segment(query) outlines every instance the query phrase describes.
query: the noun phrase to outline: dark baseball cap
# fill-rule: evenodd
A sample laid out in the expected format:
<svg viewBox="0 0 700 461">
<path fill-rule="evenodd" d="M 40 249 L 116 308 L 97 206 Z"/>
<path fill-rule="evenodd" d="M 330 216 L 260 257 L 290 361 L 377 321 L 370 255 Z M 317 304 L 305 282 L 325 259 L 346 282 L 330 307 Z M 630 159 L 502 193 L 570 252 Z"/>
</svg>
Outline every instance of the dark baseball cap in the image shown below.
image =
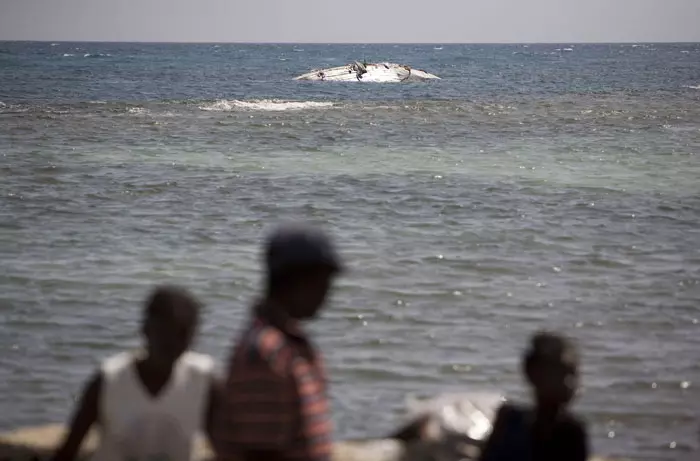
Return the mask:
<svg viewBox="0 0 700 461">
<path fill-rule="evenodd" d="M 301 267 L 318 266 L 327 267 L 337 273 L 344 272 L 345 268 L 336 251 L 330 236 L 318 228 L 308 224 L 300 223 L 288 223 L 278 226 L 268 237 L 265 250 L 265 262 L 270 273 L 278 273 Z"/>
</svg>

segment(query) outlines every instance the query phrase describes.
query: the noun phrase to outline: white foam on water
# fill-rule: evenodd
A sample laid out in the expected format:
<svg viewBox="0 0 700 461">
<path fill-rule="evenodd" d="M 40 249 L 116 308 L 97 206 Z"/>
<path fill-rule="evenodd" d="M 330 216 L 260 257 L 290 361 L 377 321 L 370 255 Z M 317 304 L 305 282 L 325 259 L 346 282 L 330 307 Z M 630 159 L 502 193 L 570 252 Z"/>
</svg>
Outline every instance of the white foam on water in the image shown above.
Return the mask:
<svg viewBox="0 0 700 461">
<path fill-rule="evenodd" d="M 691 89 L 700 90 L 700 85 L 688 85 L 684 87 Z"/>
<path fill-rule="evenodd" d="M 139 107 L 132 107 L 127 109 L 127 113 L 137 115 L 146 115 L 150 113 L 147 109 Z"/>
<path fill-rule="evenodd" d="M 263 111 L 279 111 L 298 110 L 319 109 L 330 108 L 335 104 L 331 102 L 305 101 L 260 100 L 252 100 L 248 101 L 236 100 L 220 100 L 215 102 L 199 106 L 199 110 L 210 111 L 216 111 L 223 112 L 240 110 Z"/>
<path fill-rule="evenodd" d="M 65 53 L 64 52 L 63 57 L 71 57 L 76 55 L 69 53 Z"/>
</svg>

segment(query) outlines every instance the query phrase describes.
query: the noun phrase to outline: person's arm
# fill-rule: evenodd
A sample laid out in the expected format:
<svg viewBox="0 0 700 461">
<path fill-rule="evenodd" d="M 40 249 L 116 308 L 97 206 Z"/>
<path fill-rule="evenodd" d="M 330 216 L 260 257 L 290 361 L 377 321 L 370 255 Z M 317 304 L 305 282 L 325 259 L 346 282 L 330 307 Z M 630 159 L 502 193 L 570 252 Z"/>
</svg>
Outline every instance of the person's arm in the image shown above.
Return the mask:
<svg viewBox="0 0 700 461">
<path fill-rule="evenodd" d="M 501 450 L 511 411 L 507 406 L 503 404 L 497 413 L 492 429 L 483 446 L 479 457 L 479 461 L 490 461 L 498 459 L 498 454 Z"/>
<path fill-rule="evenodd" d="M 233 370 L 220 396 L 220 402 L 214 412 L 212 430 L 212 439 L 219 461 L 276 461 L 282 459 L 290 444 L 299 420 L 298 404 L 294 379 L 290 373 L 283 372 L 278 365 L 259 351 L 250 351 L 246 367 Z"/>
<path fill-rule="evenodd" d="M 72 419 L 68 432 L 61 445 L 54 454 L 51 461 L 74 461 L 85 437 L 93 424 L 98 421 L 98 412 L 99 398 L 102 385 L 102 380 L 101 375 L 98 371 L 90 380 L 85 387 L 82 395 Z"/>
</svg>

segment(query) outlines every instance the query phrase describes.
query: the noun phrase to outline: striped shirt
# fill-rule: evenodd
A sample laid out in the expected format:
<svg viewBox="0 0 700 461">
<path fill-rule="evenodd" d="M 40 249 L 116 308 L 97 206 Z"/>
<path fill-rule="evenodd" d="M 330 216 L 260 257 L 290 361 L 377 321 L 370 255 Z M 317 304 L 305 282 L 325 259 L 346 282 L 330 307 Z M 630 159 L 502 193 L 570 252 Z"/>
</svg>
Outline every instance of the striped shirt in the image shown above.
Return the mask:
<svg viewBox="0 0 700 461">
<path fill-rule="evenodd" d="M 275 453 L 274 458 L 283 461 L 329 461 L 331 457 L 332 428 L 326 390 L 327 385 L 322 359 L 305 335 L 291 323 L 282 328 L 258 316 L 254 318 L 234 348 L 229 365 L 228 376 L 214 428 L 214 446 L 221 461 L 241 460 L 246 461 L 260 452 Z"/>
</svg>

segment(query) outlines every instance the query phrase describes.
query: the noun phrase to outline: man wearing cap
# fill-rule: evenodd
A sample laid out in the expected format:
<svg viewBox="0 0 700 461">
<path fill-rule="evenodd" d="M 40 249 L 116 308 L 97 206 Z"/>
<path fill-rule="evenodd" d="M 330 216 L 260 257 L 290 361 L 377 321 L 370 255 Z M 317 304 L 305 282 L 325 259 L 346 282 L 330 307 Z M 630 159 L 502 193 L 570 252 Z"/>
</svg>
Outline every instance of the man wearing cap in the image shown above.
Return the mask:
<svg viewBox="0 0 700 461">
<path fill-rule="evenodd" d="M 326 378 L 321 356 L 301 328 L 300 322 L 315 317 L 325 302 L 335 276 L 342 270 L 341 263 L 329 238 L 318 229 L 298 224 L 279 227 L 267 241 L 265 257 L 266 269 L 266 288 L 263 296 L 253 307 L 249 323 L 235 345 L 229 364 L 228 377 L 215 421 L 213 442 L 218 458 L 223 461 L 330 461 L 332 447 L 332 427 L 327 392 Z"/>
</svg>

